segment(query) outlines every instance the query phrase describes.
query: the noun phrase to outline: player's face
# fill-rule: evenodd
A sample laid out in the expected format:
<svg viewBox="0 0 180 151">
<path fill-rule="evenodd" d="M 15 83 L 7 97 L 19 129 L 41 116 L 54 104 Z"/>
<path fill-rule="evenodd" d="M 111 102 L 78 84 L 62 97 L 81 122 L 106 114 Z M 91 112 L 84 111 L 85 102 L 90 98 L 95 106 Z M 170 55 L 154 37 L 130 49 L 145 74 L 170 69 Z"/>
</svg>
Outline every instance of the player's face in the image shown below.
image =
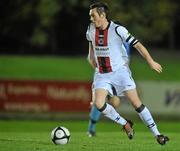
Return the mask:
<svg viewBox="0 0 180 151">
<path fill-rule="evenodd" d="M 103 24 L 103 20 L 104 18 L 98 14 L 96 8 L 92 9 L 91 9 L 89 13 L 91 22 L 94 23 L 97 28 L 101 27 Z"/>
</svg>

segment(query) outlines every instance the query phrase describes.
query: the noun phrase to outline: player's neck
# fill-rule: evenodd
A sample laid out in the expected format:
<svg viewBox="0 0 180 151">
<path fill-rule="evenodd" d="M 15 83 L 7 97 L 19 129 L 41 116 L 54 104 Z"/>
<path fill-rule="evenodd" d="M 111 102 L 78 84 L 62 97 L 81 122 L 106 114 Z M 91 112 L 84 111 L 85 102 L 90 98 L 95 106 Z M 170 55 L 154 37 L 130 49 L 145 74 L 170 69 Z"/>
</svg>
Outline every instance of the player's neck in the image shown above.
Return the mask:
<svg viewBox="0 0 180 151">
<path fill-rule="evenodd" d="M 102 25 L 99 29 L 101 30 L 105 30 L 109 25 L 110 22 L 106 19 L 105 19 L 103 24 Z"/>
</svg>

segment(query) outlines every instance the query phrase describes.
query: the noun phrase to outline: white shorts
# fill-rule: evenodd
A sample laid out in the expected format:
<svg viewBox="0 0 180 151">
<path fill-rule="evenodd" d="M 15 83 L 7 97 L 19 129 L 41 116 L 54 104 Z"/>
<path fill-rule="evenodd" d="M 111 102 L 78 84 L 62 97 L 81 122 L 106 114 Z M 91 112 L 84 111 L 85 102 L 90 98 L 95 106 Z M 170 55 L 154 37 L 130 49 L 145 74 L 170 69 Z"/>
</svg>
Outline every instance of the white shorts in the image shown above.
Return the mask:
<svg viewBox="0 0 180 151">
<path fill-rule="evenodd" d="M 93 88 L 93 92 L 95 89 L 99 89 L 99 88 L 107 90 L 110 95 L 112 95 L 123 96 L 124 92 L 128 90 L 135 89 L 136 87 L 136 85 L 131 75 L 131 72 L 128 66 L 123 66 L 122 68 L 116 71 L 115 71 L 108 73 L 103 73 L 103 74 L 96 72 L 94 75 Z"/>
</svg>

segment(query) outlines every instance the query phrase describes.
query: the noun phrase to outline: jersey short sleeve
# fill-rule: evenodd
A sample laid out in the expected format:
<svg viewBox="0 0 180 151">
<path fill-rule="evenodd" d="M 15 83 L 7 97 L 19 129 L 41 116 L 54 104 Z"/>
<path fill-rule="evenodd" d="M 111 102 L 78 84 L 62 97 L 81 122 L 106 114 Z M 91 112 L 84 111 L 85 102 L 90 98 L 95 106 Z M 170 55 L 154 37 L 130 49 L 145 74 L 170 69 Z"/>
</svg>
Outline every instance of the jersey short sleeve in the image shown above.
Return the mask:
<svg viewBox="0 0 180 151">
<path fill-rule="evenodd" d="M 118 26 L 116 29 L 117 34 L 120 36 L 123 42 L 123 43 L 127 43 L 131 46 L 135 45 L 138 41 L 135 37 L 130 34 L 126 28 L 122 26 Z"/>
</svg>

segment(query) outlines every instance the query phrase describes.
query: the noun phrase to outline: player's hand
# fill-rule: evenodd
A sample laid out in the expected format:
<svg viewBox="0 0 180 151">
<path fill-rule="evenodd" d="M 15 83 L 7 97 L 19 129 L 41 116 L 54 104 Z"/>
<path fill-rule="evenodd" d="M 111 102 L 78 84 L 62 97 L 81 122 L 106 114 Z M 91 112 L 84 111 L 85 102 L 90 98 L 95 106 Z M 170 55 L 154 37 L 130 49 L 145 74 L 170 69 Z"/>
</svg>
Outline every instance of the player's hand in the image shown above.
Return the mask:
<svg viewBox="0 0 180 151">
<path fill-rule="evenodd" d="M 152 59 L 149 63 L 149 64 L 151 68 L 159 73 L 163 72 L 162 71 L 162 69 L 161 65 L 153 60 Z"/>
</svg>

